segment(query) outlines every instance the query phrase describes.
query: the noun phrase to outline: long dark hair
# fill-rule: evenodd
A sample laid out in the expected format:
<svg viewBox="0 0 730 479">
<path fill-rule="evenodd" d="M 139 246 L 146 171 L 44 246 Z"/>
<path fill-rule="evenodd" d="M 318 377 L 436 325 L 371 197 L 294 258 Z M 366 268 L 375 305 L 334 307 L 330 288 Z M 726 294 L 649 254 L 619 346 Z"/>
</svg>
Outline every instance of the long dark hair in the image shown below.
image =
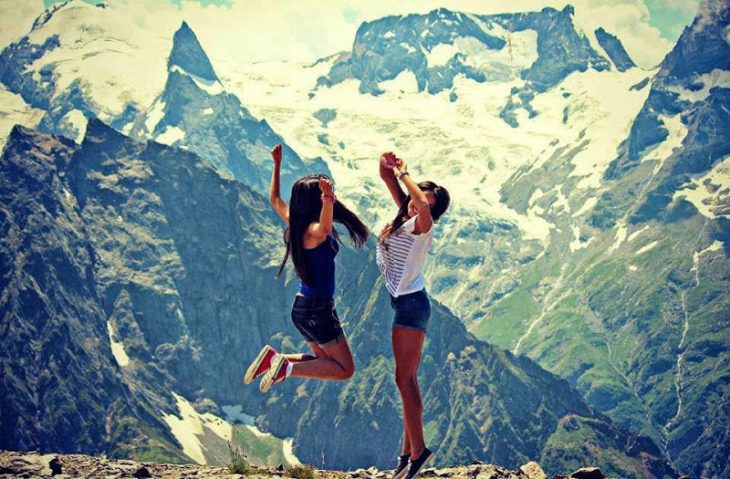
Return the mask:
<svg viewBox="0 0 730 479">
<path fill-rule="evenodd" d="M 303 243 L 304 235 L 310 224 L 319 220 L 322 204 L 319 186 L 319 180 L 323 178 L 330 179 L 325 175 L 308 175 L 297 180 L 292 187 L 289 209 L 289 224 L 284 233 L 284 241 L 286 245 L 286 254 L 276 275 L 277 279 L 283 270 L 290 255 L 298 277 L 306 284 L 310 283 L 311 274 L 304 259 L 304 248 Z M 333 220 L 344 225 L 356 247 L 361 247 L 367 240 L 369 233 L 368 229 L 357 216 L 337 199 L 333 206 Z M 338 242 L 341 242 L 337 233 L 333 227 L 333 234 Z"/>
<path fill-rule="evenodd" d="M 450 196 L 447 189 L 431 181 L 424 181 L 417 184 L 421 191 L 426 192 L 428 191 L 432 192 L 435 198 L 435 203 L 431 210 L 431 216 L 435 223 L 446 211 L 450 203 Z M 408 194 L 403 201 L 395 217 L 386 229 L 380 234 L 380 239 L 384 240 L 399 229 L 402 224 L 408 220 L 408 208 L 411 198 Z"/>
</svg>

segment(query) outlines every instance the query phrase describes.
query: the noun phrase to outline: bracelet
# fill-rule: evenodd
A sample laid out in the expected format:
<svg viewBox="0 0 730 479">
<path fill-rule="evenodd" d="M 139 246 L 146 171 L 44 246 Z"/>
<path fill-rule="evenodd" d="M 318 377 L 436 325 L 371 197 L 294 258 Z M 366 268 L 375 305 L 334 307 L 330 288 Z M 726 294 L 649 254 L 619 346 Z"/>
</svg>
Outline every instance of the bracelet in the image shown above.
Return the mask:
<svg viewBox="0 0 730 479">
<path fill-rule="evenodd" d="M 322 194 L 321 197 L 322 202 L 325 203 L 334 204 L 336 200 L 336 197 L 333 195 L 328 195 Z"/>
<path fill-rule="evenodd" d="M 407 175 L 409 175 L 409 173 L 408 171 L 404 171 L 397 175 L 397 178 L 400 179 L 404 176 Z"/>
</svg>

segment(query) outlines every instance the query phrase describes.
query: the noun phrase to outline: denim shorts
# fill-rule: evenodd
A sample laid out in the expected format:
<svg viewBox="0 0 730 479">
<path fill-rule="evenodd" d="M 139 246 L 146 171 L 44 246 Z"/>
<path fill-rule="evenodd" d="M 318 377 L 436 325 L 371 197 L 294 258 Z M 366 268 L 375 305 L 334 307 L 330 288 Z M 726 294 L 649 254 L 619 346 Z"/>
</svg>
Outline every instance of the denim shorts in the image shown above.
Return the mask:
<svg viewBox="0 0 730 479">
<path fill-rule="evenodd" d="M 306 340 L 307 342 L 316 344 L 322 347 L 326 347 L 339 342 L 345 336 L 335 309 L 334 308 L 334 301 L 331 299 L 296 295 L 291 314 L 292 320 L 295 326 Z"/>
<path fill-rule="evenodd" d="M 391 305 L 394 311 L 394 319 L 392 325 L 393 328 L 399 328 L 412 329 L 426 331 L 430 317 L 431 309 L 430 302 L 425 290 L 421 290 L 416 292 L 397 297 L 391 296 Z"/>
</svg>

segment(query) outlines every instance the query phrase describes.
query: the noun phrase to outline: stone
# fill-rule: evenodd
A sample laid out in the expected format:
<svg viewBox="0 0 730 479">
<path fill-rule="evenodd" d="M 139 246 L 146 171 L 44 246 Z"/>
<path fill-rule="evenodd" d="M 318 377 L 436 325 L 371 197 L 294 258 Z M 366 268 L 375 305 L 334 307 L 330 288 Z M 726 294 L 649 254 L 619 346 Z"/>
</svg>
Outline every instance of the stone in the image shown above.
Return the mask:
<svg viewBox="0 0 730 479">
<path fill-rule="evenodd" d="M 135 471 L 134 476 L 134 477 L 141 478 L 149 478 L 153 476 L 151 474 L 147 467 L 143 466 L 141 466 Z"/>
<path fill-rule="evenodd" d="M 526 464 L 521 466 L 520 469 L 529 479 L 547 479 L 547 476 L 541 467 L 535 462 L 531 461 Z"/>
<path fill-rule="evenodd" d="M 49 467 L 51 471 L 51 475 L 58 475 L 62 473 L 62 468 L 60 460 L 56 457 L 53 457 L 49 462 Z"/>
<path fill-rule="evenodd" d="M 586 467 L 585 468 L 581 468 L 571 474 L 569 477 L 575 479 L 605 479 L 605 477 L 598 467 Z"/>
<path fill-rule="evenodd" d="M 351 471 L 348 473 L 351 478 L 368 479 L 370 478 L 370 474 L 365 469 L 361 468 L 358 469 L 354 471 Z"/>
</svg>

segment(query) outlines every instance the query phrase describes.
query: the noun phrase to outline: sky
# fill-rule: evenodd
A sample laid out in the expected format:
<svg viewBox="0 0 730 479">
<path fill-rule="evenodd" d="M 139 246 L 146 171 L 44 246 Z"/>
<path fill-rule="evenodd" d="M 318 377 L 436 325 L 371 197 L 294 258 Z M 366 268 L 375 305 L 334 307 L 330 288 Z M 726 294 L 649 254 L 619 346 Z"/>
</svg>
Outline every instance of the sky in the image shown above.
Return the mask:
<svg viewBox="0 0 730 479">
<path fill-rule="evenodd" d="M 145 0 L 106 0 L 133 9 L 143 9 L 148 24 L 167 24 L 171 18 L 186 19 L 212 57 L 244 59 L 249 61 L 285 60 L 310 61 L 341 51 L 350 49 L 358 26 L 363 22 L 394 14 L 423 13 L 441 7 L 467 12 L 483 14 L 538 10 L 546 6 L 561 8 L 569 3 L 575 6 L 577 22 L 589 28 L 603 27 L 620 38 L 628 52 L 639 65 L 648 68 L 658 64 L 675 43 L 684 27 L 693 20 L 699 0 L 512 0 L 508 2 L 500 0 L 367 0 Z M 4 46 L 28 31 L 34 19 L 46 6 L 57 2 L 53 0 L 0 0 L 0 45 Z M 158 15 L 161 22 L 149 21 Z"/>
</svg>

